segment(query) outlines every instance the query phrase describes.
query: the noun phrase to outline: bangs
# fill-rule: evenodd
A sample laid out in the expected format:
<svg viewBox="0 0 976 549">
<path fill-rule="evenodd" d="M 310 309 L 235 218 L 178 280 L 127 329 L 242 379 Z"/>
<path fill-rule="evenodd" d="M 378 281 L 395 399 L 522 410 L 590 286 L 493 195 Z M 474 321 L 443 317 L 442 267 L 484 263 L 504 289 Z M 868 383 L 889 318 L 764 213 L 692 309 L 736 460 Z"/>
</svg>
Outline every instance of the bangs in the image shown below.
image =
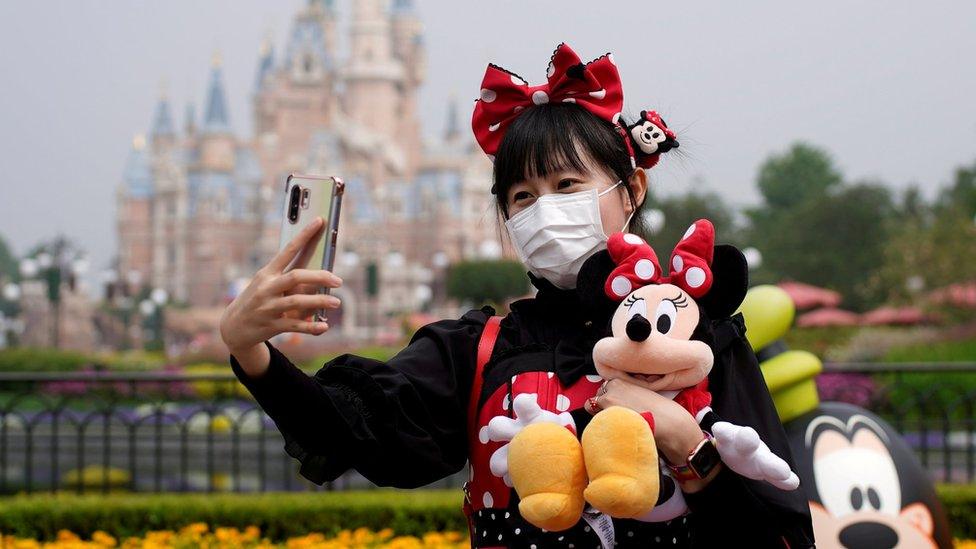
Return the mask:
<svg viewBox="0 0 976 549">
<path fill-rule="evenodd" d="M 630 166 L 629 155 L 611 123 L 601 119 L 578 105 L 570 103 L 554 103 L 530 107 L 513 121 L 507 130 L 499 146 L 494 163 L 494 182 L 493 191 L 499 204 L 505 204 L 509 189 L 518 182 L 535 177 L 545 177 L 564 170 L 572 170 L 584 175 L 590 174 L 594 168 L 615 172 L 618 165 Z"/>
</svg>

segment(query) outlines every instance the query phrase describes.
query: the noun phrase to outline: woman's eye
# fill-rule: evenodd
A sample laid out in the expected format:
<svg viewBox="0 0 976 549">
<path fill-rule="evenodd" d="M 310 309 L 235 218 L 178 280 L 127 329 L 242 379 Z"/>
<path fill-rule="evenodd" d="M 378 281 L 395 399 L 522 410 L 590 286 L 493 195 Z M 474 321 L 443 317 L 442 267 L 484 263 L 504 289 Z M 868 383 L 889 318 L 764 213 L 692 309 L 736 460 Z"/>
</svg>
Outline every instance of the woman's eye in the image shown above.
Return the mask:
<svg viewBox="0 0 976 549">
<path fill-rule="evenodd" d="M 517 202 L 524 199 L 532 197 L 530 193 L 526 191 L 518 191 L 520 192 L 516 192 L 513 196 L 513 201 Z"/>
<path fill-rule="evenodd" d="M 557 188 L 560 189 L 564 189 L 569 187 L 573 185 L 577 181 L 570 179 L 563 179 L 558 183 Z"/>
<path fill-rule="evenodd" d="M 655 313 L 655 317 L 653 321 L 657 331 L 664 336 L 669 333 L 674 325 L 676 320 L 677 312 L 676 308 L 673 302 L 669 300 L 662 300 L 659 304 Z"/>
</svg>

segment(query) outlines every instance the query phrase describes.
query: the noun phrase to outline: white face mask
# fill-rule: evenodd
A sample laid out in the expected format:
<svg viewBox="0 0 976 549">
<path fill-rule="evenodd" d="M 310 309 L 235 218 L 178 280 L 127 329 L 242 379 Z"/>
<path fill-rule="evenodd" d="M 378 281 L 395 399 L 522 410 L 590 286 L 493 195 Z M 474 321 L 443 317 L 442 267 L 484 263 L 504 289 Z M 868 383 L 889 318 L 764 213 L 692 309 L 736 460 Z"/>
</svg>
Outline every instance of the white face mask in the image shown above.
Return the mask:
<svg viewBox="0 0 976 549">
<path fill-rule="evenodd" d="M 611 187 L 598 193 L 596 189 L 571 193 L 549 193 L 540 197 L 530 206 L 507 220 L 505 224 L 513 244 L 521 260 L 534 275 L 548 280 L 561 289 L 575 288 L 577 276 L 582 265 L 590 256 L 606 247 L 607 237 L 603 229 L 600 212 L 599 197 L 623 183 L 619 181 Z M 625 230 L 633 216 L 632 212 L 621 230 Z"/>
</svg>

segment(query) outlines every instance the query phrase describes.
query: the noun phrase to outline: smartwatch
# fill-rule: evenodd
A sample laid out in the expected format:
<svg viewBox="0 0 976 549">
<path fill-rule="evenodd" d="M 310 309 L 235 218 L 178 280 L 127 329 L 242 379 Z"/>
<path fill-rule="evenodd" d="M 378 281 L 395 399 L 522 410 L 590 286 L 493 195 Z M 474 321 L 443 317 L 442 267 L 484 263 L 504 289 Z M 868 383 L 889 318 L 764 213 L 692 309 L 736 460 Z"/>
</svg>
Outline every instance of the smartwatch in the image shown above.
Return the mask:
<svg viewBox="0 0 976 549">
<path fill-rule="evenodd" d="M 669 463 L 667 464 L 675 479 L 679 481 L 684 481 L 702 479 L 708 476 L 720 462 L 721 458 L 715 445 L 711 434 L 704 430 L 705 438 L 689 453 L 685 464 L 674 465 Z"/>
</svg>

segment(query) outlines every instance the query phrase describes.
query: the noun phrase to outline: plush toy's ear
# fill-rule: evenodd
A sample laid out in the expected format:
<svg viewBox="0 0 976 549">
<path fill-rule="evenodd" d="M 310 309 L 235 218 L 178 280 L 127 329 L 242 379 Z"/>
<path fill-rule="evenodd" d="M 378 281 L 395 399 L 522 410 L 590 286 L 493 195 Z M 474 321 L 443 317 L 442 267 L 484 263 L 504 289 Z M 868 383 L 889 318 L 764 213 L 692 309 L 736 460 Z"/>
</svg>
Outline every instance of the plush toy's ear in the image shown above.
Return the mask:
<svg viewBox="0 0 976 549">
<path fill-rule="evenodd" d="M 732 245 L 715 245 L 711 268 L 713 279 L 713 283 L 707 294 L 696 300 L 712 320 L 728 317 L 737 309 L 742 302 L 748 289 L 748 264 L 742 252 Z"/>
<path fill-rule="evenodd" d="M 604 290 L 606 281 L 610 274 L 617 266 L 611 257 L 609 251 L 605 249 L 596 253 L 587 259 L 582 266 L 578 275 L 576 289 L 583 307 L 596 313 L 599 319 L 610 315 L 619 304 L 607 296 Z"/>
</svg>

